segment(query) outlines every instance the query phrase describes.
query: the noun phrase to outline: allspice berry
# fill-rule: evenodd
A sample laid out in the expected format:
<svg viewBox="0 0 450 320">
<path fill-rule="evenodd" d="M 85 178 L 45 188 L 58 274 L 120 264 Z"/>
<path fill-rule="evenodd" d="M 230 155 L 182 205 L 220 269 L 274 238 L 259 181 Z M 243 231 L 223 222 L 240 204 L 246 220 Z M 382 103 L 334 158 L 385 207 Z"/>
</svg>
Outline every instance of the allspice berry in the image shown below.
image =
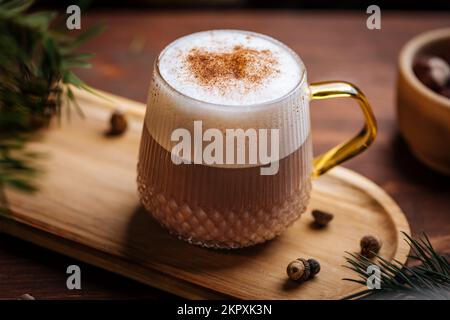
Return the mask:
<svg viewBox="0 0 450 320">
<path fill-rule="evenodd" d="M 375 256 L 379 251 L 382 245 L 382 243 L 380 239 L 375 236 L 371 235 L 367 235 L 360 239 L 361 253 L 361 255 L 369 259 L 375 257 Z"/>
<path fill-rule="evenodd" d="M 304 271 L 303 275 L 300 279 L 300 281 L 305 281 L 309 279 L 310 277 L 311 271 L 310 266 L 307 260 L 302 258 L 298 258 L 297 260 L 302 262 L 304 266 Z"/>
<path fill-rule="evenodd" d="M 307 259 L 299 258 L 291 262 L 290 262 L 287 268 L 287 274 L 290 279 L 295 281 L 302 282 L 306 281 L 310 279 L 316 275 L 320 270 L 320 265 L 318 261 L 314 259 Z"/>
<path fill-rule="evenodd" d="M 325 227 L 333 218 L 333 214 L 324 211 L 318 210 L 314 210 L 312 211 L 312 215 L 314 218 L 314 224 L 319 227 Z"/>
<path fill-rule="evenodd" d="M 111 115 L 110 122 L 110 127 L 108 132 L 107 133 L 108 135 L 115 136 L 123 134 L 126 130 L 128 126 L 126 117 L 125 116 L 122 112 L 116 111 Z"/>
<path fill-rule="evenodd" d="M 304 263 L 298 260 L 293 260 L 295 261 L 290 262 L 287 268 L 287 274 L 290 279 L 295 281 L 299 280 L 303 277 L 305 270 L 305 268 Z"/>
<path fill-rule="evenodd" d="M 441 58 L 437 56 L 429 56 L 425 55 L 415 59 L 413 65 L 413 70 L 418 79 L 425 85 L 434 91 L 439 93 L 446 85 L 450 79 L 450 66 L 448 62 Z"/>
<path fill-rule="evenodd" d="M 28 294 L 25 294 L 21 295 L 21 296 L 16 299 L 18 300 L 35 300 L 35 299 L 32 295 Z"/>
<path fill-rule="evenodd" d="M 444 88 L 440 91 L 439 92 L 440 94 L 449 99 L 450 99 L 450 84 L 445 88 Z"/>
<path fill-rule="evenodd" d="M 321 266 L 320 268 L 320 264 L 317 260 L 313 259 L 309 259 L 307 260 L 310 266 L 310 278 L 314 278 L 313 277 L 320 272 Z"/>
</svg>

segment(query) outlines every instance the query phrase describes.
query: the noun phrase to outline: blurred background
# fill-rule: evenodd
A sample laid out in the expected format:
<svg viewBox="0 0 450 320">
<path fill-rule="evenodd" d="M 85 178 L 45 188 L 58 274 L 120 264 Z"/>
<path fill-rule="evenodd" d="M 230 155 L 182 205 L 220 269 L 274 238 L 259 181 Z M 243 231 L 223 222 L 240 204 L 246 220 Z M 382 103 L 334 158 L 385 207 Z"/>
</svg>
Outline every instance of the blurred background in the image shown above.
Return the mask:
<svg viewBox="0 0 450 320">
<path fill-rule="evenodd" d="M 92 7 L 123 8 L 121 7 L 136 8 L 168 8 L 172 9 L 195 8 L 238 8 L 242 9 L 247 8 L 296 9 L 342 10 L 356 10 L 365 9 L 370 5 L 375 4 L 385 9 L 412 11 L 410 10 L 450 10 L 450 1 L 438 0 L 419 0 L 381 1 L 351 0 L 340 1 L 324 0 L 269 0 L 265 1 L 257 0 L 131 0 L 127 1 L 117 0 L 93 0 L 81 2 L 90 2 Z M 56 7 L 66 7 L 77 2 L 72 0 L 41 0 L 38 5 Z"/>
</svg>

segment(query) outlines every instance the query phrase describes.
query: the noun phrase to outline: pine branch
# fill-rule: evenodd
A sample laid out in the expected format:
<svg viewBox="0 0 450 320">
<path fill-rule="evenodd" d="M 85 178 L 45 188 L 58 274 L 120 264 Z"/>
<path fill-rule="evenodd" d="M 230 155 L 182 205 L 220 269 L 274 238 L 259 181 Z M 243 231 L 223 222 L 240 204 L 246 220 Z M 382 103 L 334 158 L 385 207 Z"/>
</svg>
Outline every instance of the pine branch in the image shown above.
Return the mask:
<svg viewBox="0 0 450 320">
<path fill-rule="evenodd" d="M 27 151 L 26 146 L 37 130 L 46 126 L 52 117 L 60 116 L 63 103 L 67 99 L 68 113 L 73 106 L 80 113 L 73 94 L 70 89 L 70 85 L 82 88 L 88 87 L 72 72 L 73 68 L 88 68 L 91 55 L 78 53 L 74 51 L 79 45 L 102 30 L 98 26 L 76 36 L 70 36 L 65 28 L 59 30 L 51 26 L 56 17 L 56 13 L 44 11 L 28 13 L 28 9 L 32 6 L 34 0 L 0 0 L 0 213 L 7 211 L 7 200 L 5 194 L 5 188 L 10 187 L 25 192 L 32 192 L 37 190 L 33 180 L 40 171 L 35 162 L 37 154 Z"/>
<path fill-rule="evenodd" d="M 380 289 L 364 290 L 353 295 L 346 297 L 346 299 L 367 298 L 380 298 L 384 299 L 391 298 L 400 299 L 404 298 L 413 299 L 450 299 L 450 264 L 447 256 L 440 255 L 435 251 L 428 238 L 424 233 L 420 239 L 413 239 L 404 232 L 406 242 L 407 242 L 411 249 L 410 258 L 419 261 L 420 265 L 413 267 L 409 267 L 396 260 L 391 262 L 376 254 L 377 261 L 373 261 L 357 253 L 347 253 L 346 261 L 347 265 L 345 266 L 359 275 L 359 279 L 343 279 L 343 280 L 355 282 L 367 287 L 367 281 L 370 275 L 366 272 L 369 265 L 375 265 L 380 268 L 381 274 L 378 280 L 380 281 Z"/>
</svg>

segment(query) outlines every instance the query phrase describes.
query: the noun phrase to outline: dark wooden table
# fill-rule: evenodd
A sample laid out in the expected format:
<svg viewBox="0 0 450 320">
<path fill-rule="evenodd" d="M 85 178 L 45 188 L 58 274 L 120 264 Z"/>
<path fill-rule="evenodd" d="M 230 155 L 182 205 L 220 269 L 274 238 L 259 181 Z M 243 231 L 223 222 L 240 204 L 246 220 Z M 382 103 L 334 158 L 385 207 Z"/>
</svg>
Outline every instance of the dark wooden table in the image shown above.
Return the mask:
<svg viewBox="0 0 450 320">
<path fill-rule="evenodd" d="M 450 26 L 450 13 L 396 13 L 382 12 L 382 29 L 370 31 L 365 26 L 366 16 L 364 12 L 347 12 L 331 13 L 327 12 L 239 11 L 130 11 L 92 12 L 82 18 L 82 28 L 103 21 L 108 27 L 107 31 L 84 47 L 86 51 L 96 53 L 92 70 L 78 72 L 81 78 L 91 85 L 113 93 L 145 102 L 154 59 L 162 48 L 177 37 L 200 30 L 227 28 L 243 29 L 264 33 L 277 38 L 299 53 L 308 68 L 309 81 L 330 80 L 340 79 L 354 82 L 365 92 L 371 102 L 379 124 L 379 134 L 376 142 L 368 151 L 344 165 L 373 180 L 388 192 L 399 204 L 407 216 L 415 236 L 424 231 L 429 235 L 434 246 L 441 252 L 450 252 L 450 178 L 436 174 L 419 163 L 411 154 L 398 132 L 395 113 L 396 60 L 401 46 L 415 34 L 438 27 Z M 148 287 L 12 238 L 0 234 L 0 298 L 14 298 L 25 293 L 30 293 L 38 299 L 115 298 L 173 298 L 170 294 Z M 326 101 L 312 103 L 313 140 L 316 154 L 351 137 L 363 123 L 359 111 L 348 101 Z M 66 266 L 76 263 L 82 269 L 82 290 L 70 291 L 66 289 Z"/>
</svg>

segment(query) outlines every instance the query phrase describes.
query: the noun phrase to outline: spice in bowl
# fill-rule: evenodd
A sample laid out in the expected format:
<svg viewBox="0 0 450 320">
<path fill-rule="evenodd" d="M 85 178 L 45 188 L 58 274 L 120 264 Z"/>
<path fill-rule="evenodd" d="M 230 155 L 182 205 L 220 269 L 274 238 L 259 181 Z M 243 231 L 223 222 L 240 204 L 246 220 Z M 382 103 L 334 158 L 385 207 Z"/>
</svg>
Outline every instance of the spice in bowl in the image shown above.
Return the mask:
<svg viewBox="0 0 450 320">
<path fill-rule="evenodd" d="M 413 70 L 418 79 L 426 86 L 435 92 L 444 96 L 450 99 L 450 63 L 442 58 L 437 56 L 424 55 L 417 57 L 414 61 L 413 66 Z"/>
</svg>

